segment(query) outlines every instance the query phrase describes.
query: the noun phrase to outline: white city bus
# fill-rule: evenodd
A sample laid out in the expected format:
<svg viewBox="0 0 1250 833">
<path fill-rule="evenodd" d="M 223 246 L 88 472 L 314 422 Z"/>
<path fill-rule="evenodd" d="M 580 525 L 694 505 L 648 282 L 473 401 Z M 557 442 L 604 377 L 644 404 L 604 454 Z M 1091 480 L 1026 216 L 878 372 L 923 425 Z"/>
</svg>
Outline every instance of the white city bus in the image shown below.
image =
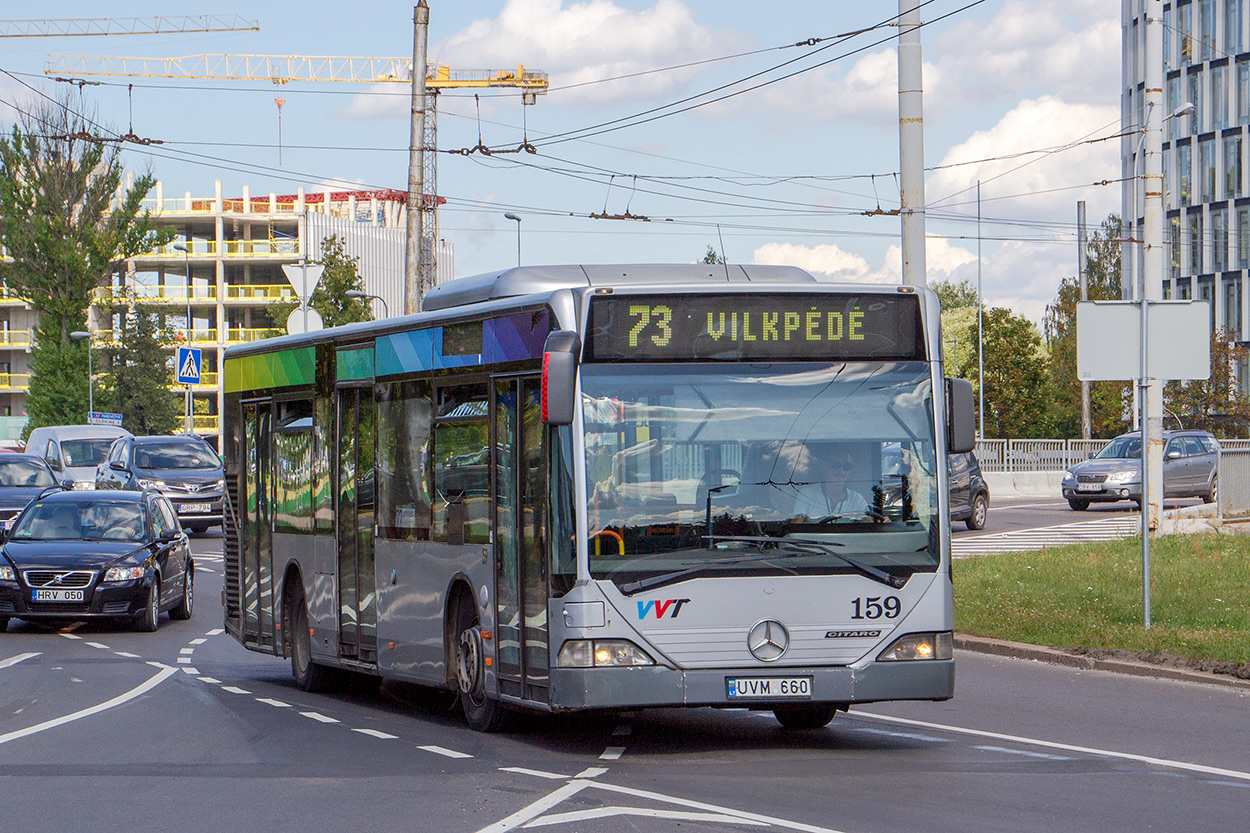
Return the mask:
<svg viewBox="0 0 1250 833">
<path fill-rule="evenodd" d="M 685 706 L 767 709 L 786 727 L 822 727 L 840 710 L 875 700 L 948 700 L 954 679 L 946 453 L 972 447 L 971 388 L 941 375 L 937 296 L 921 287 L 821 283 L 792 267 L 653 265 L 526 267 L 453 281 L 432 289 L 418 314 L 238 346 L 225 352 L 224 450 L 230 504 L 225 535 L 225 621 L 228 632 L 250 649 L 291 658 L 294 676 L 304 689 L 326 688 L 349 671 L 443 688 L 457 694 L 470 727 L 499 730 L 510 713 Z"/>
</svg>

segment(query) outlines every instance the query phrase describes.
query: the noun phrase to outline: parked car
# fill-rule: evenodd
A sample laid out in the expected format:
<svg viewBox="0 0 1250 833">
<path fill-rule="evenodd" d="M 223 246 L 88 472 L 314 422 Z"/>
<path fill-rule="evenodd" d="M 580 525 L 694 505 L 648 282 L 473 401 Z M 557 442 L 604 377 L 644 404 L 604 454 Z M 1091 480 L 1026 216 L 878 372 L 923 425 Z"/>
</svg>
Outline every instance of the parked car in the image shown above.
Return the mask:
<svg viewBox="0 0 1250 833">
<path fill-rule="evenodd" d="M 7 528 L 16 517 L 34 498 L 47 489 L 59 485 L 54 474 L 42 458 L 34 455 L 16 454 L 0 455 L 0 526 Z"/>
<path fill-rule="evenodd" d="M 8 530 L 0 533 L 0 631 L 6 630 L 10 618 L 65 621 L 107 618 L 128 619 L 143 631 L 156 631 L 161 613 L 168 611 L 172 619 L 190 619 L 193 605 L 194 565 L 187 539 L 168 500 L 155 491 L 129 492 L 65 491 L 56 486 L 31 502 Z"/>
<path fill-rule="evenodd" d="M 963 520 L 969 530 L 979 530 L 985 527 L 989 505 L 989 489 L 982 475 L 978 461 L 974 453 L 948 454 L 948 469 L 951 518 L 952 522 Z"/>
<path fill-rule="evenodd" d="M 224 501 L 224 473 L 222 461 L 208 443 L 196 436 L 153 436 L 149 437 L 128 437 L 117 440 L 97 469 L 94 483 L 97 489 L 136 490 L 152 487 L 171 500 L 183 526 L 194 532 L 202 532 L 211 526 L 222 524 Z"/>
<path fill-rule="evenodd" d="M 33 429 L 27 441 L 26 453 L 43 457 L 59 481 L 72 480 L 72 488 L 89 490 L 94 488 L 96 467 L 103 461 L 114 441 L 120 437 L 131 437 L 130 432 L 118 427 L 103 425 L 75 425 L 71 426 L 52 426 Z"/>
<path fill-rule="evenodd" d="M 1130 499 L 1141 506 L 1141 432 L 1131 432 L 1116 437 L 1095 456 L 1067 469 L 1061 484 L 1063 496 L 1073 510 L 1086 510 L 1092 502 L 1111 502 Z M 1210 504 L 1218 498 L 1218 443 L 1212 433 L 1196 430 L 1164 431 L 1163 494 L 1165 498 L 1200 497 Z"/>
</svg>

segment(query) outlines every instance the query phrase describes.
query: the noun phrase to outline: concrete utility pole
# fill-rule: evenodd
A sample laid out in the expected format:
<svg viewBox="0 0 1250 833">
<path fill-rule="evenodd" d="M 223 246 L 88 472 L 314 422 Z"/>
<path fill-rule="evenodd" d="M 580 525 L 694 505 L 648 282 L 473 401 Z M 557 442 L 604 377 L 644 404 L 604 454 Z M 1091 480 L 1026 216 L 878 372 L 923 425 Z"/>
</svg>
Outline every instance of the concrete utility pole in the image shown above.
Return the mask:
<svg viewBox="0 0 1250 833">
<path fill-rule="evenodd" d="M 410 135 L 410 152 L 406 222 L 406 247 L 404 313 L 411 314 L 420 310 L 423 290 L 420 279 L 421 243 L 424 237 L 422 204 L 423 194 L 424 152 L 427 48 L 429 11 L 426 0 L 420 0 L 414 11 L 414 45 L 413 52 Z"/>
<path fill-rule="evenodd" d="M 1150 378 L 1147 364 L 1148 342 L 1147 322 L 1149 302 L 1162 300 L 1162 282 L 1164 273 L 1162 167 L 1163 83 L 1163 0 L 1145 0 L 1145 99 L 1143 239 L 1143 291 L 1141 307 L 1142 375 L 1141 381 L 1143 420 L 1142 437 L 1143 539 L 1143 609 L 1145 627 L 1150 628 L 1149 534 L 1158 528 L 1163 495 L 1162 380 Z"/>
<path fill-rule="evenodd" d="M 1086 205 L 1084 200 L 1077 202 L 1078 244 L 1078 267 L 1079 301 L 1088 301 L 1087 246 Z M 1091 439 L 1092 430 L 1090 408 L 1090 382 L 1082 380 L 1080 384 L 1081 410 L 1081 422 L 1082 438 L 1086 440 Z"/>
<path fill-rule="evenodd" d="M 924 164 L 923 131 L 922 66 L 919 5 L 922 0 L 899 0 L 899 26 L 898 63 L 899 109 L 902 246 L 902 280 L 904 284 L 926 286 Z"/>
</svg>

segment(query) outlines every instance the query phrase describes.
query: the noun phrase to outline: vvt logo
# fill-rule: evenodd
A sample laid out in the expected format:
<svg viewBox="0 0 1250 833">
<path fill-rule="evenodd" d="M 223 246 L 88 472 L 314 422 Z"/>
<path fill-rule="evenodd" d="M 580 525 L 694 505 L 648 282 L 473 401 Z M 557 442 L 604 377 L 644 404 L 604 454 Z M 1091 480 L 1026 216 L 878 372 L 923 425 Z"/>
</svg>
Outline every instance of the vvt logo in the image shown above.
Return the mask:
<svg viewBox="0 0 1250 833">
<path fill-rule="evenodd" d="M 671 606 L 671 614 L 670 618 L 675 619 L 679 614 L 681 606 L 692 600 L 687 599 L 671 599 L 659 601 L 655 600 L 643 602 L 637 602 L 639 619 L 645 619 L 654 608 L 656 619 L 664 618 Z"/>
</svg>

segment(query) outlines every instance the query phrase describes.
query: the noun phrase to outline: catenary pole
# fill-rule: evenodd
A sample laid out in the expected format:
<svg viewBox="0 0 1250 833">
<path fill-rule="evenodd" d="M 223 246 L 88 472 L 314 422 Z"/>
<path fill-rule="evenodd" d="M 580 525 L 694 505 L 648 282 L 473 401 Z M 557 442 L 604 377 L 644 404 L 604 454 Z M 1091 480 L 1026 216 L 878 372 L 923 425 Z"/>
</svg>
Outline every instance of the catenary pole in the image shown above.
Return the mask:
<svg viewBox="0 0 1250 833">
<path fill-rule="evenodd" d="M 426 0 L 420 0 L 414 11 L 414 45 L 413 50 L 408 188 L 406 216 L 406 246 L 404 312 L 409 314 L 420 311 L 422 288 L 420 281 L 420 248 L 424 233 L 424 212 L 420 209 L 423 196 L 424 150 L 426 86 L 426 73 L 429 12 Z"/>
<path fill-rule="evenodd" d="M 902 271 L 902 284 L 926 286 L 924 164 L 923 133 L 922 61 L 920 34 L 919 0 L 899 0 L 898 82 L 899 86 L 899 104 Z"/>
<path fill-rule="evenodd" d="M 1079 301 L 1088 301 L 1087 245 L 1086 204 L 1083 200 L 1077 202 L 1077 225 Z M 1080 383 L 1081 417 L 1082 438 L 1086 440 L 1091 439 L 1092 432 L 1090 408 L 1090 382 L 1083 379 Z"/>
</svg>

